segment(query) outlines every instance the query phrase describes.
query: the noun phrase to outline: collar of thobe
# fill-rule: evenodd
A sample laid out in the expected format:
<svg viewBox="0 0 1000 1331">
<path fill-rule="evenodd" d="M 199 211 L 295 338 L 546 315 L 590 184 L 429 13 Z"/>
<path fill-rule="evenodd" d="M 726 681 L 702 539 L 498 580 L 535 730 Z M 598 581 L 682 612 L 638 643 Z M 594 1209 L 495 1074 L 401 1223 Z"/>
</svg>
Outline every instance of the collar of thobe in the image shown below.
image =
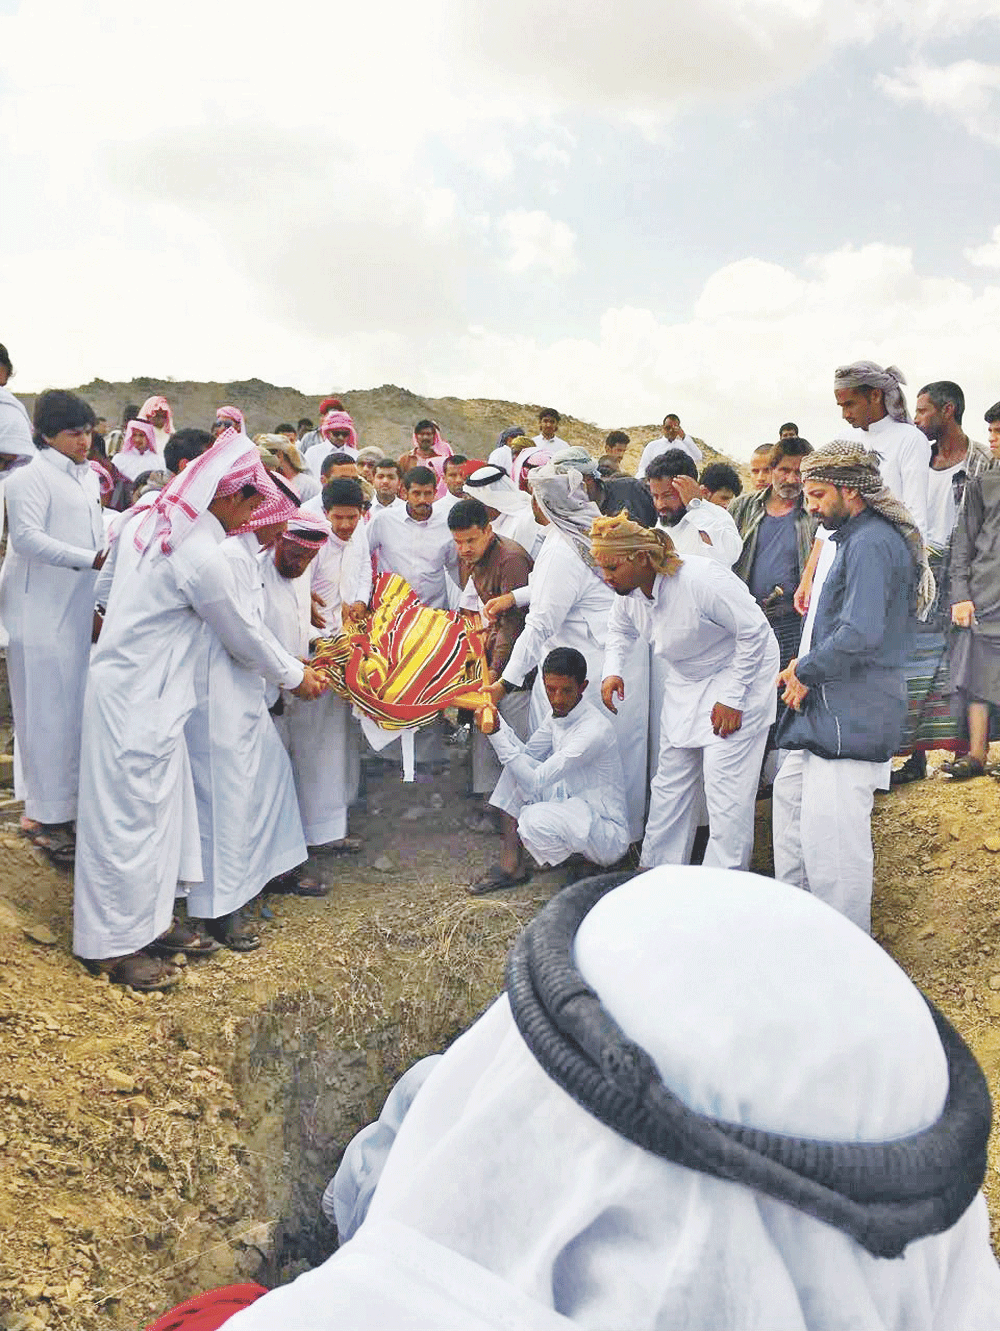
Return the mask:
<svg viewBox="0 0 1000 1331">
<path fill-rule="evenodd" d="M 91 471 L 88 460 L 78 464 L 72 459 L 50 447 L 39 450 L 38 455 L 42 461 L 69 476 L 81 485 L 90 475 Z"/>
<path fill-rule="evenodd" d="M 879 434 L 894 425 L 906 423 L 895 421 L 888 413 L 878 420 L 871 423 L 865 432 L 869 434 Z"/>
</svg>

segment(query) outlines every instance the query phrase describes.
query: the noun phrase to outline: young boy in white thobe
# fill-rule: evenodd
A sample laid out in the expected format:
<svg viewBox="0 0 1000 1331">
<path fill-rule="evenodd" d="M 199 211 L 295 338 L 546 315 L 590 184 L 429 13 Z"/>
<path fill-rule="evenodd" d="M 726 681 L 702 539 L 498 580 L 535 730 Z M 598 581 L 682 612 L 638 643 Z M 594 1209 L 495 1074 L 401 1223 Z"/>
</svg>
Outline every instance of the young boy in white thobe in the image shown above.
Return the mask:
<svg viewBox="0 0 1000 1331">
<path fill-rule="evenodd" d="M 702 777 L 711 831 L 703 863 L 724 868 L 747 868 L 753 845 L 755 796 L 769 726 L 775 718 L 778 647 L 769 623 L 743 583 L 729 570 L 709 559 L 680 560 L 668 536 L 620 517 L 599 519 L 592 528 L 592 553 L 617 598 L 609 622 L 601 698 L 612 712 L 625 691 L 622 662 L 638 638 L 646 640 L 667 666 L 659 752 L 640 864 L 686 863 L 691 853 Z"/>
</svg>

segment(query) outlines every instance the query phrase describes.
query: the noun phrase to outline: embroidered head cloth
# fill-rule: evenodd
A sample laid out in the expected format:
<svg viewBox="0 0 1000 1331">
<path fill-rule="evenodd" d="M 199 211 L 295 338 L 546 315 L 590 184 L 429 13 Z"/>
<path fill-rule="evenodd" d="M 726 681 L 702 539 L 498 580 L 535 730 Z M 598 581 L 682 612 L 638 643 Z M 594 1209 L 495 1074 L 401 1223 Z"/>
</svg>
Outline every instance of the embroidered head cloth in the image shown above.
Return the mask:
<svg viewBox="0 0 1000 1331">
<path fill-rule="evenodd" d="M 126 424 L 121 448 L 118 454 L 156 452 L 156 440 L 154 427 L 146 421 L 140 420 L 132 420 Z"/>
<path fill-rule="evenodd" d="M 320 426 L 320 434 L 329 441 L 333 430 L 345 430 L 349 433 L 348 446 L 356 455 L 358 447 L 358 438 L 356 428 L 351 417 L 347 412 L 339 410 L 332 410 L 323 417 Z"/>
<path fill-rule="evenodd" d="M 583 478 L 580 472 L 572 468 L 560 473 L 549 462 L 530 473 L 529 484 L 533 496 L 545 516 L 571 543 L 581 558 L 593 569 L 594 561 L 590 547 L 590 531 L 595 521 L 601 518 L 600 510 L 588 497 Z"/>
<path fill-rule="evenodd" d="M 169 555 L 180 546 L 201 514 L 205 512 L 223 485 L 223 493 L 233 493 L 244 484 L 251 483 L 258 467 L 263 472 L 255 446 L 246 436 L 230 428 L 221 433 L 211 447 L 176 476 L 160 493 L 136 527 L 133 541 L 141 554 L 154 545 L 161 554 Z"/>
<path fill-rule="evenodd" d="M 614 556 L 641 553 L 647 555 L 654 569 L 672 577 L 683 562 L 677 553 L 672 540 L 666 532 L 655 528 L 646 528 L 623 513 L 615 516 L 598 517 L 591 529 L 591 548 L 593 555 L 608 554 Z"/>
<path fill-rule="evenodd" d="M 268 473 L 257 452 L 253 473 L 234 483 L 231 477 L 227 477 L 217 492 L 220 496 L 230 493 L 234 493 L 244 485 L 251 484 L 262 497 L 262 501 L 244 524 L 231 530 L 228 535 L 241 535 L 286 522 L 297 515 L 299 508 L 299 500 L 280 478 Z"/>
<path fill-rule="evenodd" d="M 916 610 L 919 618 L 924 618 L 934 598 L 935 586 L 922 537 L 908 510 L 885 486 L 882 480 L 878 454 L 853 441 L 836 440 L 803 458 L 801 469 L 802 481 L 810 480 L 858 490 L 867 505 L 897 527 L 907 543 L 918 573 Z"/>
<path fill-rule="evenodd" d="M 242 433 L 246 433 L 246 429 L 245 420 L 242 412 L 233 406 L 229 405 L 223 405 L 217 411 L 215 417 L 216 421 L 224 421 L 229 422 L 231 426 Z"/>
<path fill-rule="evenodd" d="M 147 399 L 143 404 L 139 412 L 139 420 L 144 421 L 149 421 L 152 415 L 161 411 L 165 412 L 167 416 L 166 424 L 162 428 L 169 434 L 175 433 L 172 412 L 167 399 L 161 396 L 154 396 Z"/>
<path fill-rule="evenodd" d="M 311 550 L 316 550 L 329 539 L 333 532 L 326 518 L 319 514 L 305 512 L 300 509 L 289 521 L 282 539 Z"/>
<path fill-rule="evenodd" d="M 906 423 L 912 423 L 901 385 L 906 382 L 902 373 L 895 365 L 883 369 L 874 362 L 863 361 L 836 368 L 834 390 L 864 387 L 883 389 L 886 413 L 894 420 Z"/>
</svg>

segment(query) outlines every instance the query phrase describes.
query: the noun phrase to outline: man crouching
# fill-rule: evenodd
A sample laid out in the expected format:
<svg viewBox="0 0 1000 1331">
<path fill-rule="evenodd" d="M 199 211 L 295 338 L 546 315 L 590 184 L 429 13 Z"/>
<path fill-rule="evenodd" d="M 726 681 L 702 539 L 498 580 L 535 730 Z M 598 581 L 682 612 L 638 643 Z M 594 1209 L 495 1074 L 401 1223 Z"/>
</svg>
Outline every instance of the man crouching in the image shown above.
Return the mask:
<svg viewBox="0 0 1000 1331">
<path fill-rule="evenodd" d="M 557 865 L 577 853 L 593 864 L 607 867 L 619 860 L 629 847 L 624 774 L 610 721 L 583 697 L 588 685 L 586 659 L 577 649 L 560 647 L 549 652 L 542 664 L 543 684 L 552 713 L 524 743 L 495 712 L 487 722 L 480 710 L 476 721 L 487 734 L 504 769 L 489 802 L 501 811 L 503 845 L 500 863 L 468 889 L 474 896 L 523 883 L 530 877 L 525 850 L 541 865 Z"/>
</svg>

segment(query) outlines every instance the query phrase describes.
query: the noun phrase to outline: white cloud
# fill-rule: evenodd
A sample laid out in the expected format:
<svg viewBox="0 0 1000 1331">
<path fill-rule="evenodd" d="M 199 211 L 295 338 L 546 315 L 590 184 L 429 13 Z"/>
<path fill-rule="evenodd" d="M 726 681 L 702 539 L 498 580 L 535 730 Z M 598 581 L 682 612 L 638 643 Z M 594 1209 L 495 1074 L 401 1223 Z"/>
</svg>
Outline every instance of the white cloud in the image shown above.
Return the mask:
<svg viewBox="0 0 1000 1331">
<path fill-rule="evenodd" d="M 509 253 L 505 264 L 511 273 L 520 274 L 540 270 L 558 277 L 567 276 L 578 267 L 575 233 L 565 222 L 552 218 L 545 211 L 518 209 L 504 214 L 496 224 Z"/>
<path fill-rule="evenodd" d="M 965 257 L 974 267 L 1000 268 L 1000 225 L 993 228 L 991 240 L 979 246 L 965 248 L 963 252 Z"/>
<path fill-rule="evenodd" d="M 1000 145 L 1000 65 L 985 64 L 974 60 L 964 60 L 941 67 L 919 62 L 895 71 L 892 76 L 879 75 L 876 82 L 892 100 L 901 103 L 916 103 L 957 123 L 974 137 Z"/>
</svg>

